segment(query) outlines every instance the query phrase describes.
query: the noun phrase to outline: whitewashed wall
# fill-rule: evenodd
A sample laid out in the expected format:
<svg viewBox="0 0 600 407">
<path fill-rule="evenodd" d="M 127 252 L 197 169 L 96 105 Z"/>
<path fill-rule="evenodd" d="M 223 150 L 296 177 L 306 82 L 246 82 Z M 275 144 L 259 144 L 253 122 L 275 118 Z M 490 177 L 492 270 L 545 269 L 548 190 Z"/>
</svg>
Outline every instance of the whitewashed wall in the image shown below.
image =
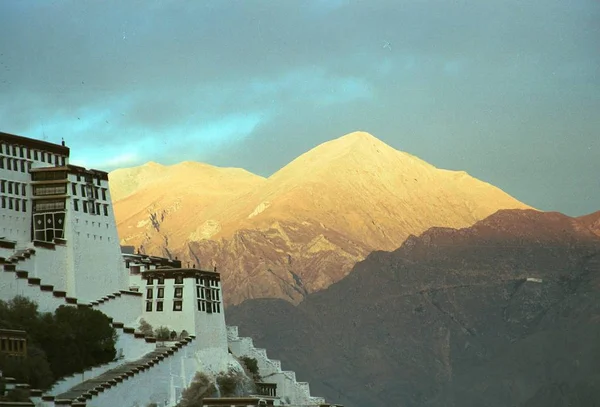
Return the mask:
<svg viewBox="0 0 600 407">
<path fill-rule="evenodd" d="M 73 297 L 75 293 L 68 286 L 67 271 L 70 267 L 69 260 L 69 250 L 66 246 L 56 245 L 54 249 L 48 249 L 41 247 L 35 247 L 35 254 L 30 257 L 31 263 L 35 264 L 34 271 L 30 272 L 29 277 L 36 277 L 41 279 L 41 284 L 54 286 L 54 291 L 66 291 L 68 296 Z M 21 268 L 19 263 L 17 269 Z"/>
<path fill-rule="evenodd" d="M 26 279 L 17 279 L 15 272 L 5 272 L 1 266 L 0 269 L 0 299 L 6 301 L 10 300 L 18 295 L 24 296 L 37 303 L 39 312 L 52 312 L 61 305 L 66 305 L 64 298 L 54 297 L 51 291 L 41 291 L 40 286 L 36 285 L 30 285 Z"/>
<path fill-rule="evenodd" d="M 194 335 L 195 329 L 196 299 L 195 301 L 195 278 L 185 278 L 183 286 L 183 302 L 182 311 L 173 311 L 174 292 L 175 288 L 174 279 L 170 278 L 166 278 L 163 285 L 158 286 L 156 278 L 152 285 L 147 285 L 144 279 L 140 286 L 140 291 L 143 295 L 142 304 L 142 318 L 144 319 L 155 328 L 165 326 L 179 333 L 185 329 L 190 335 Z M 163 311 L 156 311 L 157 295 L 157 291 L 158 287 L 164 287 L 164 297 L 162 300 L 164 308 Z M 147 300 L 147 289 L 153 288 L 153 300 Z M 153 305 L 152 311 L 146 312 L 146 301 L 151 301 Z"/>
<path fill-rule="evenodd" d="M 128 361 L 136 360 L 148 353 L 153 351 L 156 347 L 156 343 L 152 343 L 146 342 L 144 338 L 137 338 L 132 334 L 126 333 L 120 328 L 116 328 L 118 337 L 115 347 L 117 355 L 122 354 L 123 356 L 123 360 Z"/>
<path fill-rule="evenodd" d="M 113 318 L 114 322 L 122 322 L 127 326 L 134 323 L 142 313 L 142 297 L 131 294 L 124 293 L 120 293 L 120 296 L 116 296 L 91 307 L 102 312 L 109 317 Z"/>
</svg>

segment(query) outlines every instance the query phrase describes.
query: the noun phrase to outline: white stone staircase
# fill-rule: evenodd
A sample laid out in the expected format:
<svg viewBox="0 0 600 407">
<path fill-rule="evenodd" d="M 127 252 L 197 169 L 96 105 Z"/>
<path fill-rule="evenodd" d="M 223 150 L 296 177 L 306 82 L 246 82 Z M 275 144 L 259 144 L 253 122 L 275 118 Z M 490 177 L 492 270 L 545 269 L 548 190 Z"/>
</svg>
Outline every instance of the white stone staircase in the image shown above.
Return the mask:
<svg viewBox="0 0 600 407">
<path fill-rule="evenodd" d="M 307 406 L 315 406 L 326 405 L 325 398 L 311 396 L 309 382 L 297 382 L 295 372 L 282 370 L 280 361 L 269 359 L 265 349 L 254 347 L 252 338 L 246 337 L 239 337 L 238 326 L 227 326 L 228 345 L 230 350 L 235 357 L 248 357 L 256 359 L 260 375 L 264 383 L 277 383 L 277 397 L 283 398 L 289 398 L 292 405 Z"/>
</svg>

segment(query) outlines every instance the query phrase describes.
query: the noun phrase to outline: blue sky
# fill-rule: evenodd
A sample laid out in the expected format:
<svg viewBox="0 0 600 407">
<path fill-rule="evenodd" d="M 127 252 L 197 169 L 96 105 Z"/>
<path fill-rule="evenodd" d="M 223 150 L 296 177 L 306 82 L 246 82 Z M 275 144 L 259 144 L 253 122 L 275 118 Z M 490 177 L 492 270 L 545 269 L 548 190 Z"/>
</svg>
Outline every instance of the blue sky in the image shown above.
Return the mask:
<svg viewBox="0 0 600 407">
<path fill-rule="evenodd" d="M 600 15 L 600 3 L 592 0 L 498 0 L 244 1 L 125 1 L 3 0 L 0 4 L 0 130 L 55 142 L 64 137 L 73 152 L 72 162 L 106 170 L 153 161 L 168 164 L 190 159 L 222 166 L 237 166 L 266 177 L 313 146 L 356 130 L 368 131 L 393 147 L 414 154 L 438 167 L 465 171 L 538 208 L 579 215 L 600 209 Z"/>
</svg>

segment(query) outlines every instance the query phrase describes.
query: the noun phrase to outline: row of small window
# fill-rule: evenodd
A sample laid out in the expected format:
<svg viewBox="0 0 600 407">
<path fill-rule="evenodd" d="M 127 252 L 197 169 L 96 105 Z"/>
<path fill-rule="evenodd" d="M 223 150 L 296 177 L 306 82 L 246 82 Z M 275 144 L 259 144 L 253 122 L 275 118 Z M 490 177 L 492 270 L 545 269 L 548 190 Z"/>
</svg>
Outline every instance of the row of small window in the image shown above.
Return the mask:
<svg viewBox="0 0 600 407">
<path fill-rule="evenodd" d="M 24 173 L 28 172 L 31 168 L 32 163 L 24 160 L 18 159 L 9 158 L 0 156 L 0 169 L 4 169 L 23 172 Z"/>
<path fill-rule="evenodd" d="M 218 280 L 202 277 L 197 277 L 196 280 L 196 284 L 200 286 L 205 286 L 207 285 L 211 287 L 218 287 Z M 155 279 L 158 285 L 164 285 L 165 278 L 161 276 L 162 277 L 150 278 L 147 279 L 147 285 L 153 285 Z M 176 275 L 175 278 L 174 284 L 183 284 L 184 280 L 182 275 Z M 129 267 L 129 262 L 126 262 L 126 266 Z"/>
<path fill-rule="evenodd" d="M 27 184 L 13 181 L 4 180 L 0 180 L 0 193 L 5 193 L 17 195 L 27 196 Z"/>
<path fill-rule="evenodd" d="M 26 349 L 26 340 L 19 338 L 8 338 L 2 337 L 4 338 L 0 338 L 0 352 L 13 353 L 25 353 Z"/>
<path fill-rule="evenodd" d="M 219 289 L 213 289 L 207 288 L 200 286 L 196 286 L 197 293 L 196 291 L 197 298 L 204 300 L 216 301 L 220 301 Z M 174 298 L 183 298 L 183 287 L 174 287 Z M 146 288 L 146 299 L 154 299 L 154 288 Z M 164 298 L 164 287 L 157 287 L 156 294 L 156 298 Z"/>
<path fill-rule="evenodd" d="M 174 298 L 183 298 L 183 287 L 175 287 L 174 290 Z M 156 298 L 164 298 L 164 287 L 158 287 L 157 290 L 157 294 Z M 148 288 L 146 294 L 146 298 L 149 299 L 153 299 L 154 289 L 152 288 Z"/>
<path fill-rule="evenodd" d="M 6 209 L 25 212 L 27 211 L 27 199 L 21 199 L 3 196 L 1 198 L 1 208 Z"/>
<path fill-rule="evenodd" d="M 106 195 L 107 189 L 105 188 L 94 187 L 89 184 L 80 184 L 80 195 L 83 197 L 87 197 L 96 199 L 100 199 L 100 195 L 102 196 L 102 200 L 107 201 Z M 77 184 L 72 182 L 71 186 L 73 196 L 77 196 Z"/>
<path fill-rule="evenodd" d="M 94 215 L 100 215 L 102 210 L 104 216 L 108 216 L 108 204 L 104 204 L 96 203 L 88 201 L 81 201 L 81 208 L 84 213 L 88 213 Z M 80 210 L 80 203 L 78 199 L 73 199 L 73 208 L 76 212 Z"/>
<path fill-rule="evenodd" d="M 83 176 L 77 172 L 76 177 L 77 182 L 81 182 L 83 178 L 86 183 L 91 184 L 95 183 L 99 186 L 101 186 L 101 179 L 98 177 L 94 177 L 91 175 L 87 174 Z"/>
<path fill-rule="evenodd" d="M 217 302 L 213 302 L 201 300 L 198 300 L 197 303 L 198 311 L 210 313 L 221 313 L 221 304 Z M 157 302 L 150 301 L 146 301 L 146 312 L 151 312 L 153 311 L 160 312 L 164 311 L 164 301 L 155 301 Z M 174 300 L 172 310 L 178 312 L 182 311 L 183 305 L 183 301 L 179 300 Z"/>
<path fill-rule="evenodd" d="M 156 280 L 158 285 L 164 285 L 165 279 L 165 278 L 161 276 L 162 277 L 152 278 L 148 278 L 147 281 L 147 285 L 153 285 L 154 281 L 155 280 Z M 183 284 L 183 276 L 181 275 L 179 275 L 175 277 L 175 281 L 174 284 Z"/>
<path fill-rule="evenodd" d="M 34 201 L 33 206 L 33 211 L 37 213 L 39 212 L 60 211 L 65 211 L 65 199 L 50 199 L 48 200 L 42 200 Z"/>
<path fill-rule="evenodd" d="M 214 287 L 218 287 L 219 283 L 217 282 L 219 281 L 213 278 L 201 277 L 200 278 L 196 278 L 196 283 L 197 285 Z"/>
<path fill-rule="evenodd" d="M 219 289 L 214 289 L 206 288 L 199 286 L 196 287 L 197 293 L 197 298 L 210 300 L 213 301 L 220 301 Z"/>
<path fill-rule="evenodd" d="M 175 311 L 182 311 L 182 307 L 183 303 L 181 300 L 176 300 L 174 301 L 173 302 L 173 306 L 172 310 Z M 160 312 L 164 311 L 164 301 L 157 301 L 155 304 L 155 311 Z M 153 301 L 146 301 L 146 312 L 152 312 L 153 310 Z"/>
<path fill-rule="evenodd" d="M 17 157 L 38 160 L 52 164 L 59 165 L 65 165 L 65 157 L 57 154 L 53 154 L 49 152 L 41 151 L 33 149 L 29 149 L 23 146 L 10 145 L 2 143 L 0 146 L 0 154 L 13 155 L 11 156 Z"/>
</svg>

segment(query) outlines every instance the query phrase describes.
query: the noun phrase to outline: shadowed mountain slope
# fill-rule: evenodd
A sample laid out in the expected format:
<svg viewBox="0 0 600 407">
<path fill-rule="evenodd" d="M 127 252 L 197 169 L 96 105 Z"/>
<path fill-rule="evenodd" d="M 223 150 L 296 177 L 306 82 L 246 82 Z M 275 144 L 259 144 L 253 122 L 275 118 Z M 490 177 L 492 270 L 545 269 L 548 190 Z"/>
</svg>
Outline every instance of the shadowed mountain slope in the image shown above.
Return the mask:
<svg viewBox="0 0 600 407">
<path fill-rule="evenodd" d="M 556 213 L 542 213 L 531 210 L 503 210 L 465 229 L 432 228 L 418 237 L 411 236 L 400 248 L 392 252 L 376 251 L 354 267 L 348 276 L 325 290 L 310 295 L 295 308 L 270 300 L 250 300 L 228 309 L 227 323 L 240 326 L 240 335 L 252 335 L 257 346 L 268 348 L 270 354 L 295 370 L 300 380 L 311 380 L 311 387 L 330 400 L 352 407 L 415 406 L 441 407 L 482 406 L 497 407 L 514 406 L 533 407 L 581 405 L 582 396 L 599 404 L 598 369 L 600 362 L 600 240 L 585 221 Z"/>
</svg>

